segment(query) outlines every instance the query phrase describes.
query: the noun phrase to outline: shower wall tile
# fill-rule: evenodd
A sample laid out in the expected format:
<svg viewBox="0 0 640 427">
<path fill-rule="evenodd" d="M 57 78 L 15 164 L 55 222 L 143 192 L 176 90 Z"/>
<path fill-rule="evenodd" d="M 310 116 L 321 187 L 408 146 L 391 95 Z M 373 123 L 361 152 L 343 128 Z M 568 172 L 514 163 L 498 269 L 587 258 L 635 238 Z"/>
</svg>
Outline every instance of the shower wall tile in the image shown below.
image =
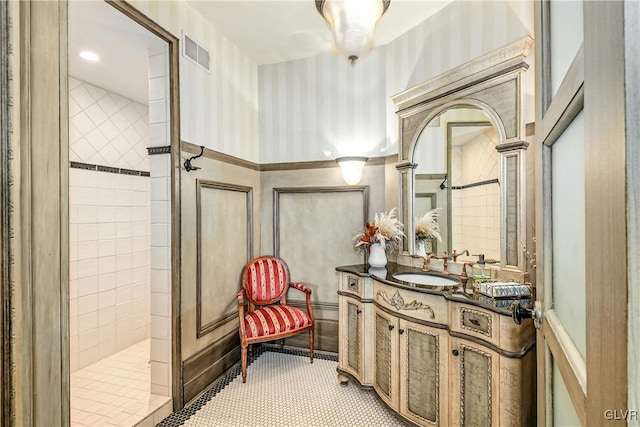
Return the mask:
<svg viewBox="0 0 640 427">
<path fill-rule="evenodd" d="M 150 329 L 150 220 L 150 179 L 146 177 L 123 175 L 72 168 L 69 172 L 71 192 L 77 195 L 71 202 L 70 231 L 70 341 L 75 344 L 71 347 L 71 371 L 75 371 L 149 337 Z"/>
<path fill-rule="evenodd" d="M 149 107 L 70 76 L 69 81 L 69 94 L 70 116 L 69 132 L 70 146 L 69 159 L 73 161 L 137 170 L 149 171 L 149 162 L 146 149 L 149 145 L 150 132 L 149 123 Z M 93 182 L 87 183 L 88 187 L 107 188 L 96 183 L 96 178 L 90 178 Z M 161 117 L 166 109 L 161 108 L 157 111 Z M 99 199 L 110 205 L 109 200 Z"/>
<path fill-rule="evenodd" d="M 151 249 L 149 255 L 151 279 L 150 304 L 151 323 L 147 328 L 152 339 L 151 354 L 151 392 L 165 396 L 171 396 L 169 376 L 171 360 L 170 355 L 166 350 L 171 348 L 171 289 L 170 285 L 171 269 L 171 156 L 167 154 L 150 155 L 150 169 L 152 177 L 150 181 L 151 215 L 151 225 L 146 229 L 150 236 Z M 150 81 L 149 79 L 151 128 L 150 135 L 150 146 L 170 146 L 169 131 L 170 127 L 168 109 L 169 82 L 168 73 L 168 53 L 166 49 L 150 50 Z"/>
</svg>

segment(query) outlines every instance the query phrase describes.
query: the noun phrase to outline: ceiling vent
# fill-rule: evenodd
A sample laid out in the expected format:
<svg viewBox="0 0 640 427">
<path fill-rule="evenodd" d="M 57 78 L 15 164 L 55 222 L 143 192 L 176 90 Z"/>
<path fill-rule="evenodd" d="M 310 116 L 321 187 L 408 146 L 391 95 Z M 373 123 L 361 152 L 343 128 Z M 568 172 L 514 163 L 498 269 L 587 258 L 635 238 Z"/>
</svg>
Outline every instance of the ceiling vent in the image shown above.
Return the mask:
<svg viewBox="0 0 640 427">
<path fill-rule="evenodd" d="M 183 37 L 184 41 L 183 46 L 183 55 L 199 66 L 209 72 L 210 62 L 210 56 L 209 52 L 185 34 L 183 32 Z"/>
</svg>

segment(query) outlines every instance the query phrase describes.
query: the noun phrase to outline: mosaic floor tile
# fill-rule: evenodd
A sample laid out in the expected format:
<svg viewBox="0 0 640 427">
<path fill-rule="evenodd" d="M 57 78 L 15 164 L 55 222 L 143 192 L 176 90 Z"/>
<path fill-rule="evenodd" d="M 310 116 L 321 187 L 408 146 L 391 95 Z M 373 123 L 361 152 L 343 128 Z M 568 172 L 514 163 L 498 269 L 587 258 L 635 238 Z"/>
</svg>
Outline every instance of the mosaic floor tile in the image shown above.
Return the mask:
<svg viewBox="0 0 640 427">
<path fill-rule="evenodd" d="M 309 363 L 308 352 L 293 350 L 267 349 L 260 347 L 251 358 L 246 383 L 242 383 L 239 366 L 233 369 L 195 402 L 162 421 L 158 426 L 165 427 L 263 426 L 267 427 L 310 426 L 404 426 L 405 424 L 394 415 L 378 400 L 373 391 L 364 390 L 352 383 L 345 387 L 338 384 L 336 371 L 337 361 L 334 355 L 316 354 L 313 365 Z"/>
</svg>

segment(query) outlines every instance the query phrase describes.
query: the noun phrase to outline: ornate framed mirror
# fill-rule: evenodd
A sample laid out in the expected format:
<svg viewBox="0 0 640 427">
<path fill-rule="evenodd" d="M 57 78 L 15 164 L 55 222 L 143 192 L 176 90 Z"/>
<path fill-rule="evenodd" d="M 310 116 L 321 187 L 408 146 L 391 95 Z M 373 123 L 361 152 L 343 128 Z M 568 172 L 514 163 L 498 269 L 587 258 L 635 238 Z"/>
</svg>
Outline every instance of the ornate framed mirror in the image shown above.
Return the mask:
<svg viewBox="0 0 640 427">
<path fill-rule="evenodd" d="M 496 260 L 502 268 L 526 272 L 525 257 L 527 213 L 526 208 L 526 155 L 528 144 L 525 139 L 525 74 L 529 66 L 526 59 L 534 43 L 530 37 L 526 37 L 460 66 L 392 97 L 399 117 L 399 161 L 396 167 L 400 173 L 399 210 L 408 236 L 413 236 L 416 219 L 432 208 L 439 207 L 442 242 L 433 242 L 429 250 L 440 253 L 467 250 Z M 409 237 L 405 242 L 405 250 L 412 254 L 416 254 L 416 241 Z"/>
</svg>

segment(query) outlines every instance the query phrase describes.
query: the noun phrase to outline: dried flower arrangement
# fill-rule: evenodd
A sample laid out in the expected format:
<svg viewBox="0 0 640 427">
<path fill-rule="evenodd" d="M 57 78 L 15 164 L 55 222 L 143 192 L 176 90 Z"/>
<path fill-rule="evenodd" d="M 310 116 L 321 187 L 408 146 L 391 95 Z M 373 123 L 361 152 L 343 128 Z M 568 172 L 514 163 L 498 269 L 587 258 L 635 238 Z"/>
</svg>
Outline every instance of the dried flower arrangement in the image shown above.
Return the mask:
<svg viewBox="0 0 640 427">
<path fill-rule="evenodd" d="M 437 220 L 441 211 L 441 207 L 432 209 L 416 220 L 415 229 L 415 237 L 416 241 L 432 239 L 436 239 L 440 242 L 442 242 L 442 238 Z"/>
<path fill-rule="evenodd" d="M 355 236 L 353 240 L 355 241 L 354 250 L 358 253 L 362 253 L 375 243 L 383 243 L 386 253 L 399 252 L 401 246 L 402 238 L 405 237 L 403 231 L 404 226 L 397 218 L 397 208 L 393 207 L 388 213 L 376 213 L 372 223 L 366 222 L 364 231 Z"/>
</svg>

